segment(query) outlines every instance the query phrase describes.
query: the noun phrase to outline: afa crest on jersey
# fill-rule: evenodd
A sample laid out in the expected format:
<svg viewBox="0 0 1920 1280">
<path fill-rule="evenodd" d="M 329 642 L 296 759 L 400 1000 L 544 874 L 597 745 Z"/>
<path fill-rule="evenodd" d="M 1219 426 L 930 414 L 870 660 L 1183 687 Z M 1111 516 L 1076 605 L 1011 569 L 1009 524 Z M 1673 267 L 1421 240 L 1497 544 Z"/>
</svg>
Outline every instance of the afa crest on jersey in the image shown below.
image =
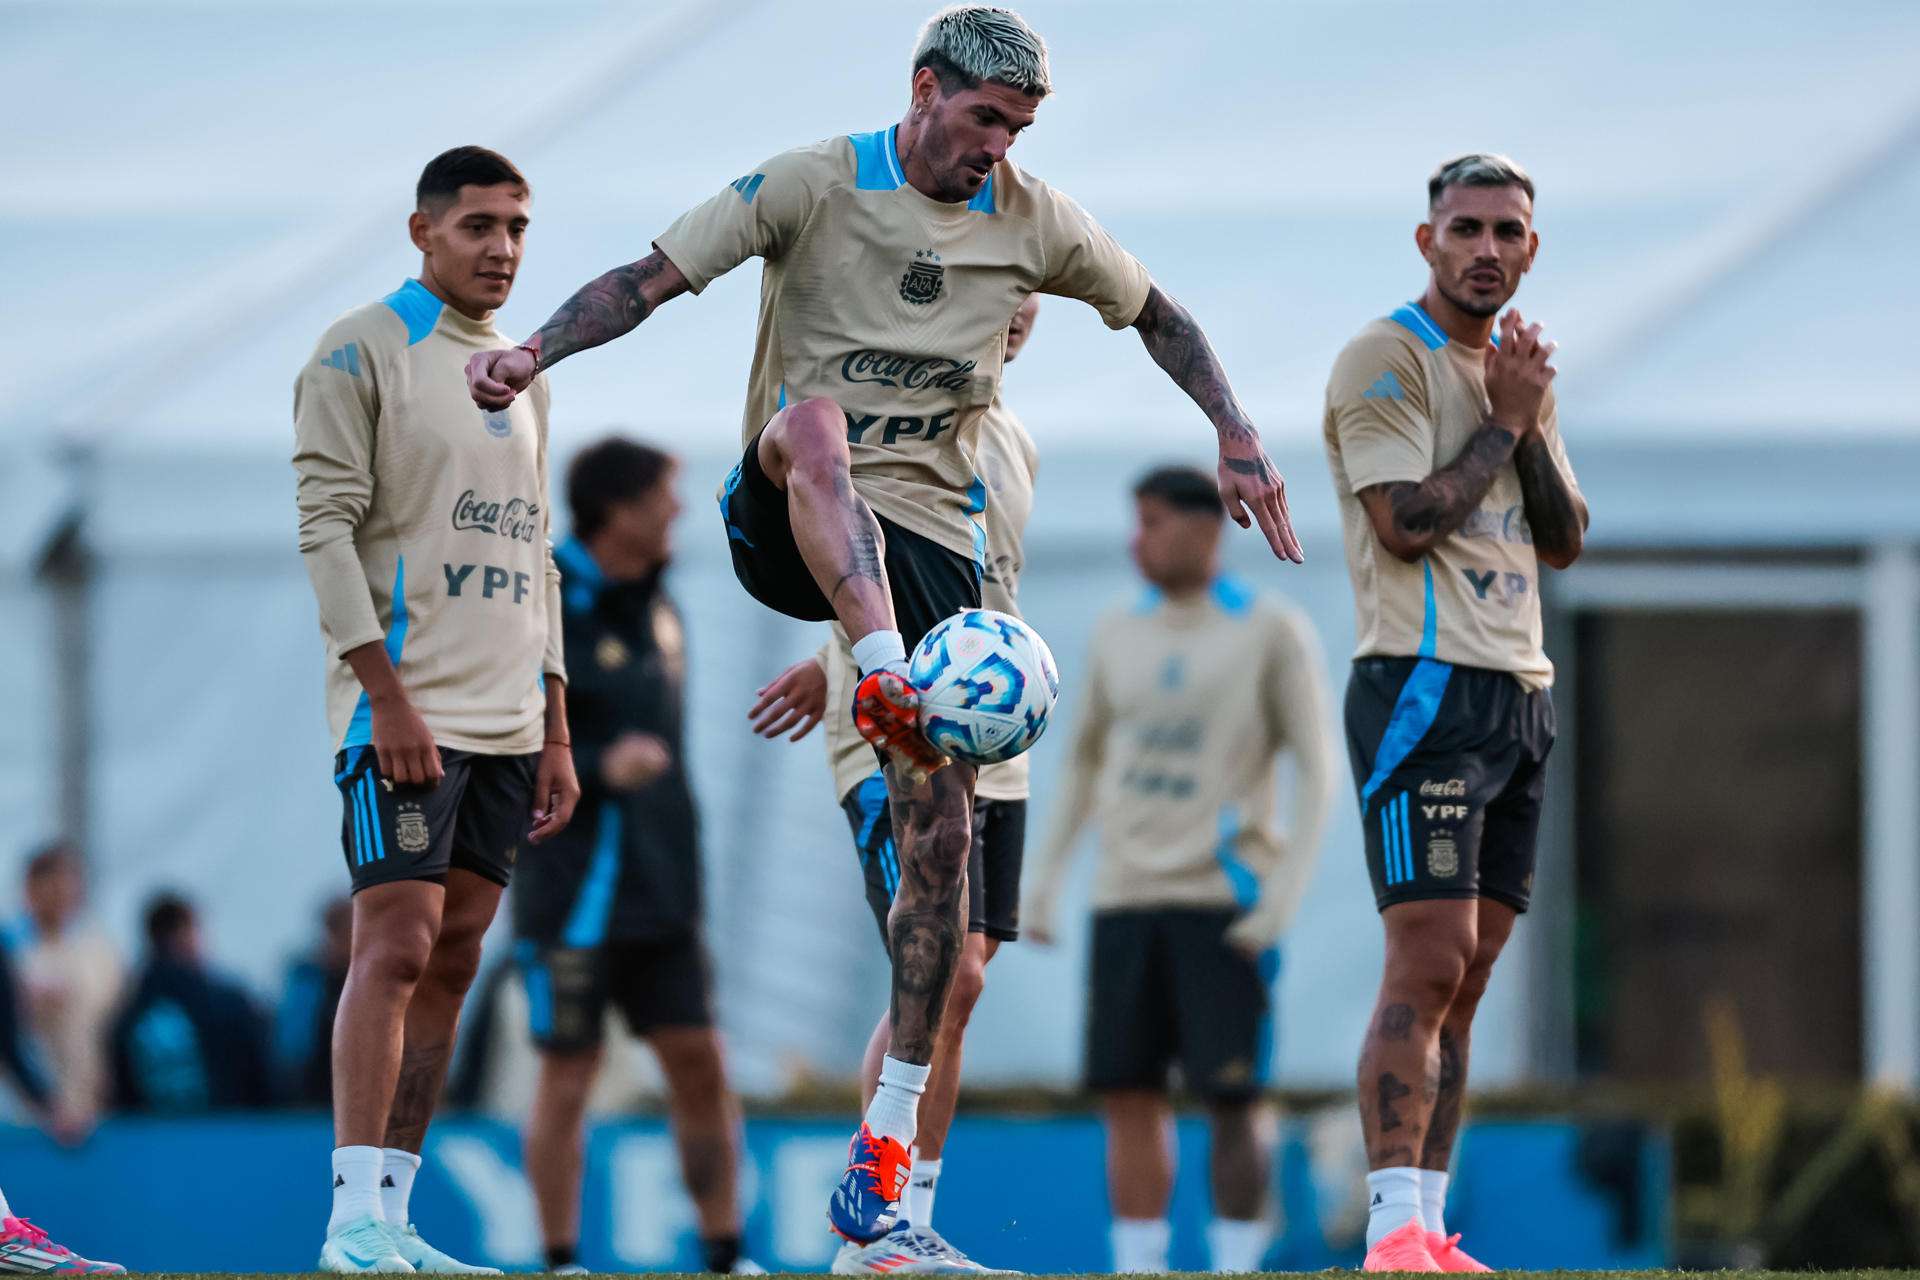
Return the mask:
<svg viewBox="0 0 1920 1280">
<path fill-rule="evenodd" d="M 902 299 L 911 304 L 922 305 L 933 303 L 942 295 L 944 280 L 944 268 L 937 253 L 930 249 L 917 252 L 900 281 L 899 292 Z"/>
</svg>

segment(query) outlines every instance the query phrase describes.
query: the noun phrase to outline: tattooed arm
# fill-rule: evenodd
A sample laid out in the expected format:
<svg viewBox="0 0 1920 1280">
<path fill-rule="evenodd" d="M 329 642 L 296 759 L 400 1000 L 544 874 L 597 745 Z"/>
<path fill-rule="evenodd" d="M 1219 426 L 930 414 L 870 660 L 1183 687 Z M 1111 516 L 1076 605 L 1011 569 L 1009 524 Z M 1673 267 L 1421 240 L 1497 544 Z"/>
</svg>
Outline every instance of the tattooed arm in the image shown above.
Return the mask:
<svg viewBox="0 0 1920 1280">
<path fill-rule="evenodd" d="M 1583 498 L 1562 473 L 1540 430 L 1528 433 L 1515 449 L 1514 460 L 1521 484 L 1525 513 L 1539 560 L 1558 570 L 1568 568 L 1580 555 L 1590 516 Z"/>
<path fill-rule="evenodd" d="M 678 267 L 658 249 L 643 259 L 609 271 L 578 290 L 527 342 L 511 350 L 483 352 L 471 358 L 466 369 L 469 386 L 476 404 L 490 410 L 505 408 L 538 374 L 568 356 L 604 344 L 633 330 L 663 303 L 687 291 L 690 286 Z"/>
<path fill-rule="evenodd" d="M 1382 546 L 1396 557 L 1411 564 L 1421 559 L 1433 546 L 1460 527 L 1489 490 L 1499 469 L 1513 458 L 1517 444 L 1515 432 L 1495 422 L 1487 422 L 1468 441 L 1464 449 L 1451 463 L 1418 482 L 1404 481 L 1371 485 L 1357 492 Z"/>
<path fill-rule="evenodd" d="M 1277 557 L 1300 563 L 1304 558 L 1291 526 L 1285 501 L 1284 482 L 1262 448 L 1257 431 L 1233 392 L 1229 380 L 1203 331 L 1187 310 L 1155 284 L 1133 325 L 1153 359 L 1201 408 L 1217 431 L 1220 446 L 1219 485 L 1227 513 L 1243 528 L 1257 522 Z"/>
</svg>

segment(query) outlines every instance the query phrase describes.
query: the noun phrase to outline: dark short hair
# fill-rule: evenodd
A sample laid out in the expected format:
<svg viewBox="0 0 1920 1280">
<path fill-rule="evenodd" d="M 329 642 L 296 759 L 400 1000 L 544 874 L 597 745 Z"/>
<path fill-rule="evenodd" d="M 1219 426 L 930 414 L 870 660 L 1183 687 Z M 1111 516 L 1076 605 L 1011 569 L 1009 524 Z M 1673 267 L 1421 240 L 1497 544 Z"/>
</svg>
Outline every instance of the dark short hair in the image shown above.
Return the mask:
<svg viewBox="0 0 1920 1280">
<path fill-rule="evenodd" d="M 641 498 L 655 486 L 673 463 L 672 455 L 650 445 L 616 435 L 582 448 L 570 463 L 567 479 L 567 493 L 575 536 L 593 537 L 606 524 L 613 506 Z"/>
<path fill-rule="evenodd" d="M 1521 166 L 1506 156 L 1492 153 L 1469 153 L 1444 162 L 1431 175 L 1428 182 L 1429 208 L 1436 206 L 1447 189 L 1454 186 L 1487 187 L 1515 186 L 1523 190 L 1531 203 L 1536 195 L 1533 180 Z"/>
<path fill-rule="evenodd" d="M 57 839 L 38 846 L 29 856 L 26 863 L 24 877 L 26 881 L 32 882 L 65 866 L 77 865 L 79 855 L 76 846 L 63 839 Z"/>
<path fill-rule="evenodd" d="M 1215 479 L 1197 467 L 1179 464 L 1156 466 L 1135 481 L 1132 492 L 1136 499 L 1155 498 L 1182 512 L 1208 515 L 1224 519 L 1225 511 Z"/>
<path fill-rule="evenodd" d="M 150 899 L 144 914 L 145 931 L 150 946 L 158 951 L 170 946 L 179 934 L 194 923 L 195 913 L 191 904 L 180 894 L 170 891 L 163 891 Z"/>
<path fill-rule="evenodd" d="M 469 145 L 450 149 L 433 158 L 423 170 L 416 186 L 416 207 L 425 210 L 431 205 L 443 206 L 456 199 L 461 188 L 468 185 L 485 186 L 513 184 L 530 191 L 530 186 L 517 168 L 501 154 L 484 147 Z"/>
</svg>

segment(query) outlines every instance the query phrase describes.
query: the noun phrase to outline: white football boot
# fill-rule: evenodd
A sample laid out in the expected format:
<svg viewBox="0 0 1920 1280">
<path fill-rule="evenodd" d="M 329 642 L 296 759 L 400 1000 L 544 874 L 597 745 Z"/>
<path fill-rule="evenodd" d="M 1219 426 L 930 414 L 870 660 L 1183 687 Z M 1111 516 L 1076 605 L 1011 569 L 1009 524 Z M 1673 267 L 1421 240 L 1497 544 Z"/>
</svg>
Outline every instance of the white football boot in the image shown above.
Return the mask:
<svg viewBox="0 0 1920 1280">
<path fill-rule="evenodd" d="M 402 1227 L 387 1223 L 387 1230 L 393 1240 L 396 1251 L 410 1265 L 410 1269 L 419 1273 L 466 1275 L 503 1275 L 502 1271 L 497 1268 L 464 1263 L 431 1246 L 422 1238 L 413 1224 L 409 1223 Z"/>
<path fill-rule="evenodd" d="M 319 1267 L 322 1271 L 347 1274 L 374 1273 L 411 1273 L 415 1269 L 397 1250 L 394 1238 L 386 1224 L 369 1214 L 328 1233 L 319 1258 Z"/>
</svg>

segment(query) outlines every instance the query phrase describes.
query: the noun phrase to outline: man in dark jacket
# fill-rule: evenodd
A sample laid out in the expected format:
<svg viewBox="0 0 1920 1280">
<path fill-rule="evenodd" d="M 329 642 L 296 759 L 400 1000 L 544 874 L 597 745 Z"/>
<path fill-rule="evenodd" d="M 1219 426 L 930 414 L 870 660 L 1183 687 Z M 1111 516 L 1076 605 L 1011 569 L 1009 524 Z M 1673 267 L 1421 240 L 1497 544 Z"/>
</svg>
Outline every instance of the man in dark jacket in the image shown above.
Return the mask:
<svg viewBox="0 0 1920 1280">
<path fill-rule="evenodd" d="M 561 572 L 569 721 L 582 798 L 575 822 L 519 867 L 512 913 L 541 1069 L 525 1137 L 525 1156 L 552 1268 L 575 1265 L 583 1172 L 583 1117 L 600 1062 L 603 1021 L 609 1006 L 654 1050 L 666 1080 L 672 1124 L 709 1271 L 731 1272 L 742 1263 L 737 1185 L 739 1121 L 713 1020 L 709 963 L 701 930 L 701 876 L 695 808 L 685 767 L 682 726 L 685 644 L 681 620 L 660 582 L 670 558 L 677 466 L 669 454 L 617 437 L 580 451 L 566 481 L 575 535 L 554 553 Z"/>
<path fill-rule="evenodd" d="M 211 971 L 204 962 L 197 916 L 190 903 L 173 893 L 163 893 L 153 898 L 144 916 L 150 954 L 112 1028 L 109 1040 L 116 1105 L 125 1110 L 171 1113 L 266 1107 L 272 1100 L 266 1019 L 242 987 Z"/>
</svg>

